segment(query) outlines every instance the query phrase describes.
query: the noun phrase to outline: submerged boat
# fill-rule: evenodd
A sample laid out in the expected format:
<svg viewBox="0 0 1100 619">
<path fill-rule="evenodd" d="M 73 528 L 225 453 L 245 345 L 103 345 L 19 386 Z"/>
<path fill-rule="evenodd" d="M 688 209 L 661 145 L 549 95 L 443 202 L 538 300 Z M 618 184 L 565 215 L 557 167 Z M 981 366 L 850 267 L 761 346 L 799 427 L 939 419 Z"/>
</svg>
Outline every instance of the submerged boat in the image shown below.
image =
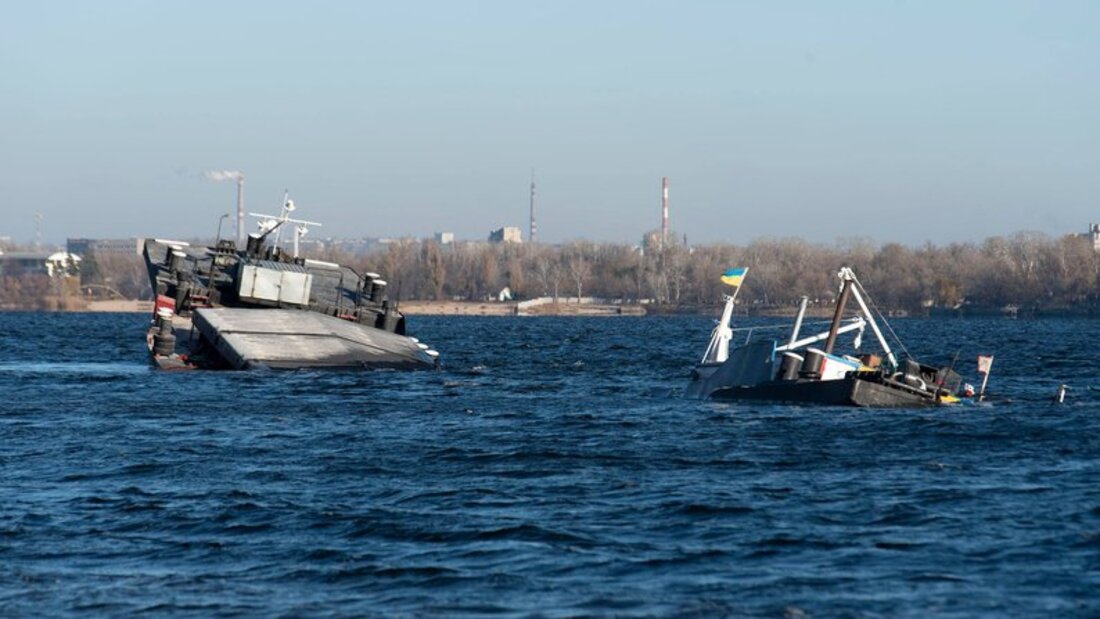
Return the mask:
<svg viewBox="0 0 1100 619">
<path fill-rule="evenodd" d="M 801 333 L 807 302 L 804 298 L 786 341 L 770 338 L 751 340 L 751 332 L 745 344 L 731 349 L 730 344 L 734 331 L 730 324 L 737 290 L 746 269 L 741 269 L 734 294 L 727 296 L 721 319 L 714 330 L 703 358 L 692 372 L 685 397 L 718 400 L 756 400 L 810 404 L 870 407 L 926 407 L 957 402 L 956 393 L 962 381 L 953 368 L 925 365 L 905 355 L 900 359 L 888 342 L 868 305 L 866 292 L 850 268 L 843 268 L 839 273 L 841 288 L 828 330 L 807 336 Z M 858 354 L 864 330 L 870 327 L 880 348 L 878 352 Z M 851 354 L 838 353 L 837 343 L 841 336 L 854 333 Z M 859 311 L 854 317 L 844 317 L 849 301 L 854 299 Z M 899 340 L 897 348 L 905 351 Z"/>
<path fill-rule="evenodd" d="M 153 363 L 163 369 L 246 369 L 264 367 L 279 369 L 319 368 L 406 369 L 432 368 L 438 364 L 438 352 L 406 334 L 406 319 L 386 297 L 386 282 L 376 273 L 361 274 L 346 266 L 298 257 L 298 240 L 313 223 L 289 218 L 294 202 L 285 200 L 280 216 L 260 215 L 260 232 L 249 235 L 242 250 L 233 239 L 218 239 L 214 247 L 193 246 L 185 242 L 160 239 L 145 239 L 143 254 L 156 301 L 147 340 Z M 278 243 L 279 230 L 295 226 L 293 253 L 283 250 Z"/>
</svg>

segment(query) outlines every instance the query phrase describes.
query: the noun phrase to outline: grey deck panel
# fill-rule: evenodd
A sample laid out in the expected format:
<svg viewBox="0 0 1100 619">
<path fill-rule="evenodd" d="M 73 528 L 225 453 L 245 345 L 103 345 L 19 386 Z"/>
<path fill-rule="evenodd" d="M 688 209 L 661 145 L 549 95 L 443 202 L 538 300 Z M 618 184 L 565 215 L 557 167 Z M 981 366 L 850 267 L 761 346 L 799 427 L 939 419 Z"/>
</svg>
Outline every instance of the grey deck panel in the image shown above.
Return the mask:
<svg viewBox="0 0 1100 619">
<path fill-rule="evenodd" d="M 195 326 L 205 339 L 212 344 L 231 366 L 240 369 L 262 366 L 277 368 L 334 367 L 431 367 L 432 361 L 410 338 L 311 311 L 276 309 L 224 308 L 197 308 L 194 321 Z"/>
</svg>

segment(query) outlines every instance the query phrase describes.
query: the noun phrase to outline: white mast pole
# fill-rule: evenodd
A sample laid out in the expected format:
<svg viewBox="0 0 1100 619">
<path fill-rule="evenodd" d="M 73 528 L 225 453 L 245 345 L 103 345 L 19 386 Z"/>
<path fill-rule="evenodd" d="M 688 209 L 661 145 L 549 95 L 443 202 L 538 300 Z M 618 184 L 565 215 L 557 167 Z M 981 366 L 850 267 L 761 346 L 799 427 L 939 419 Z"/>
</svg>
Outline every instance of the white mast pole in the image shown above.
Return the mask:
<svg viewBox="0 0 1100 619">
<path fill-rule="evenodd" d="M 708 345 L 701 362 L 706 363 L 713 354 L 715 362 L 722 363 L 728 358 L 729 344 L 732 337 L 732 330 L 730 324 L 733 309 L 736 297 L 740 290 L 741 286 L 739 281 L 732 295 L 725 295 L 726 304 L 718 324 L 712 333 L 712 337 Z M 741 274 L 742 280 L 747 274 L 748 269 L 746 267 Z"/>
<path fill-rule="evenodd" d="M 887 356 L 887 358 L 893 367 L 897 367 L 897 360 L 859 291 L 860 287 L 854 276 L 849 268 L 846 267 L 842 269 L 842 278 L 849 279 L 856 285 L 852 286 L 852 293 L 865 317 L 871 326 L 875 335 Z"/>
<path fill-rule="evenodd" d="M 732 331 L 730 324 L 734 302 L 738 288 L 735 292 L 733 296 L 727 295 L 725 297 L 726 303 L 720 319 L 713 332 L 711 341 L 706 350 L 703 357 L 702 362 L 707 362 L 709 357 L 713 354 L 715 362 L 722 363 L 728 358 L 728 346 L 732 336 Z"/>
<path fill-rule="evenodd" d="M 789 345 L 793 343 L 798 339 L 806 310 L 807 310 L 808 298 L 806 295 L 801 297 L 800 305 L 792 331 L 788 344 Z"/>
</svg>

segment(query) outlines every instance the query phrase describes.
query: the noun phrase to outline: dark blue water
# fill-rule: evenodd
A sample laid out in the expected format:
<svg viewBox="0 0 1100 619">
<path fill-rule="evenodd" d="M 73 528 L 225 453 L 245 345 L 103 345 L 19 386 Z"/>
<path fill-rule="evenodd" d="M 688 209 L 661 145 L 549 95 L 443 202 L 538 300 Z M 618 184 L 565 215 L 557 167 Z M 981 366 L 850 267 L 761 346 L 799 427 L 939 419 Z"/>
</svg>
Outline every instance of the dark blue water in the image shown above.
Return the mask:
<svg viewBox="0 0 1100 619">
<path fill-rule="evenodd" d="M 414 332 L 443 352 L 446 370 L 432 373 L 158 373 L 146 367 L 143 315 L 0 314 L 0 615 L 232 615 L 857 616 L 1098 616 L 1100 607 L 1100 364 L 1100 321 L 895 321 L 914 353 L 930 358 L 961 349 L 959 368 L 973 378 L 975 353 L 996 353 L 989 405 L 918 411 L 874 411 L 702 403 L 669 397 L 681 388 L 713 322 L 708 318 L 412 318 Z M 1073 388 L 1063 407 L 1047 403 L 1061 381 Z"/>
</svg>

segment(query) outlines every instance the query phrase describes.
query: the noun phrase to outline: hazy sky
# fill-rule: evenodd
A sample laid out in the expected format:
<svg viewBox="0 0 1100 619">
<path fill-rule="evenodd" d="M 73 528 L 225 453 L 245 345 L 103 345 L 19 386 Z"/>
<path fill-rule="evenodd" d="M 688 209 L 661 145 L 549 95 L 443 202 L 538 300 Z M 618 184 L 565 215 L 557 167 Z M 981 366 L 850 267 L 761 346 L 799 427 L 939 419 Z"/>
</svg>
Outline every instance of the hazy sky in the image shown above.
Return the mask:
<svg viewBox="0 0 1100 619">
<path fill-rule="evenodd" d="M 315 236 L 427 236 L 438 230 L 477 240 L 499 225 L 521 225 L 526 236 L 530 169 L 537 170 L 540 240 L 587 239 L 632 242 L 659 225 L 661 176 L 670 176 L 672 228 L 694 243 L 744 243 L 761 236 L 796 236 L 824 244 L 855 235 L 910 244 L 971 240 L 1018 231 L 1081 232 L 1100 215 L 1100 1 L 643 2 L 508 2 L 8 2 L 0 22 L 0 236 L 33 240 L 35 211 L 43 213 L 43 238 L 213 235 L 219 215 L 234 209 L 235 187 L 202 179 L 204 169 L 243 170 L 249 210 L 274 211 L 287 187 L 304 217 L 325 223 Z"/>
</svg>

